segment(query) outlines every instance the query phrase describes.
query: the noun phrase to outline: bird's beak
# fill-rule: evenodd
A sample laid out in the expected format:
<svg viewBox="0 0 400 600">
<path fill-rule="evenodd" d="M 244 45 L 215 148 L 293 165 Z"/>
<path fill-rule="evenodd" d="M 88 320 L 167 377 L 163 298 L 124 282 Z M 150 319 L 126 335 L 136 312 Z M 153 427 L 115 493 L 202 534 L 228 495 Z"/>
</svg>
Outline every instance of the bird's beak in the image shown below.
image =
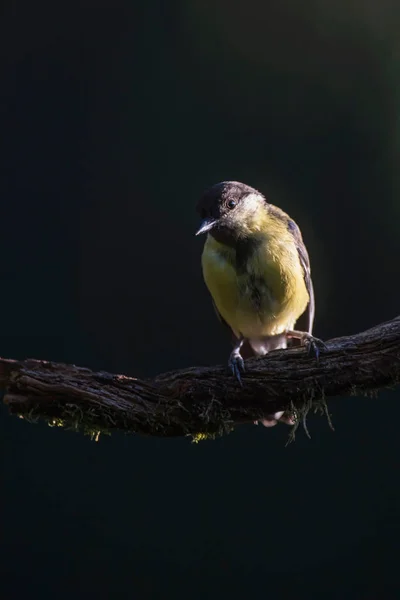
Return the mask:
<svg viewBox="0 0 400 600">
<path fill-rule="evenodd" d="M 217 222 L 216 219 L 213 219 L 207 218 L 202 220 L 200 228 L 198 230 L 195 235 L 199 235 L 205 233 L 209 231 L 215 226 Z"/>
</svg>

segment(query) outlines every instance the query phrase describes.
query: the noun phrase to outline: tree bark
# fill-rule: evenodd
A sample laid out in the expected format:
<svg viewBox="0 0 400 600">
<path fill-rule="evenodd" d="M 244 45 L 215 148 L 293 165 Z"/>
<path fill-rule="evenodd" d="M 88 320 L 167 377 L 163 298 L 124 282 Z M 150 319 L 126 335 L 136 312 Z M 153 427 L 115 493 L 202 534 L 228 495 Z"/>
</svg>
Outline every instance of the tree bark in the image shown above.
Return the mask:
<svg viewBox="0 0 400 600">
<path fill-rule="evenodd" d="M 368 394 L 385 387 L 394 387 L 400 380 L 400 316 L 392 320 L 355 335 L 329 340 L 321 351 L 319 362 L 309 356 L 303 347 L 271 352 L 267 357 L 248 359 L 241 388 L 226 366 L 193 367 L 159 375 L 151 380 L 141 380 L 133 377 L 93 371 L 77 366 L 30 359 L 20 361 L 0 358 L 0 384 L 5 390 L 4 401 L 11 413 L 33 420 L 42 418 L 52 425 L 60 425 L 92 434 L 117 430 L 159 436 L 175 436 L 204 434 L 211 436 L 225 433 L 242 423 L 253 422 L 279 410 L 293 410 L 299 423 L 310 409 L 326 410 L 325 397 Z"/>
</svg>

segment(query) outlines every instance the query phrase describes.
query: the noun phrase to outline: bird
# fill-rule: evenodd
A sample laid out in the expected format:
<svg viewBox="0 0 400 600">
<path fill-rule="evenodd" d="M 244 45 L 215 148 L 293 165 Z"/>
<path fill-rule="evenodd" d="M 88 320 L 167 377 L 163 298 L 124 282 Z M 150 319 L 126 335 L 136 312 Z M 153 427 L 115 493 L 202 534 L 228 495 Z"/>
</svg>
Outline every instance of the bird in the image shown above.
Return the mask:
<svg viewBox="0 0 400 600">
<path fill-rule="evenodd" d="M 201 258 L 203 277 L 219 319 L 232 333 L 233 345 L 228 364 L 239 384 L 243 386 L 242 375 L 245 371 L 243 349 L 247 355 L 263 356 L 272 350 L 286 348 L 289 340 L 296 339 L 318 358 L 323 342 L 312 335 L 315 312 L 315 301 L 309 256 L 299 228 L 295 221 L 281 209 L 268 202 L 265 196 L 255 188 L 237 181 L 222 181 L 207 189 L 202 195 L 197 205 L 197 211 L 202 221 L 196 235 L 207 234 Z M 294 424 L 294 417 L 285 411 L 278 411 L 262 421 L 265 426 L 273 426 L 280 420 L 289 424 Z M 295 324 L 303 313 L 306 318 L 305 330 L 295 330 Z"/>
</svg>

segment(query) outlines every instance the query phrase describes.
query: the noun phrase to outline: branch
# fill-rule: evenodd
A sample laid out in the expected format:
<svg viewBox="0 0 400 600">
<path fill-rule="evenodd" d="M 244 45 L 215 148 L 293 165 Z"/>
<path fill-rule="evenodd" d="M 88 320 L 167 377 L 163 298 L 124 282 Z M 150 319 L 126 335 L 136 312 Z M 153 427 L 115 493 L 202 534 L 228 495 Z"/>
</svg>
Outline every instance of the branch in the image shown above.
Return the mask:
<svg viewBox="0 0 400 600">
<path fill-rule="evenodd" d="M 230 431 L 236 425 L 262 418 L 278 410 L 294 410 L 298 420 L 312 408 L 326 409 L 325 398 L 329 396 L 367 394 L 384 387 L 392 387 L 400 382 L 400 316 L 361 333 L 328 341 L 326 350 L 322 349 L 319 363 L 309 357 L 303 347 L 271 352 L 266 358 L 255 358 L 247 360 L 241 388 L 225 366 L 193 367 L 160 375 L 151 380 L 142 380 L 126 376 L 92 371 L 86 368 L 31 359 L 19 361 L 0 358 L 0 384 L 5 390 L 4 402 L 12 413 L 33 420 L 43 417 L 50 425 L 61 425 L 89 433 L 108 432 L 115 430 L 167 437 L 191 434 L 215 435 Z"/>
</svg>

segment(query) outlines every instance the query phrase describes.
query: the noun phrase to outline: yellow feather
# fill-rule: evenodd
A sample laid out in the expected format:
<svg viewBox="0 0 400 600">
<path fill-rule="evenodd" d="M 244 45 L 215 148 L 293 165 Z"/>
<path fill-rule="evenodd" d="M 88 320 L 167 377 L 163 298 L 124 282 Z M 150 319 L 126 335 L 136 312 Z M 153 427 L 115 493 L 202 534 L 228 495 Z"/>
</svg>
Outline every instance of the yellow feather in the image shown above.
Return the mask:
<svg viewBox="0 0 400 600">
<path fill-rule="evenodd" d="M 254 222 L 246 221 L 242 234 L 255 236 L 258 242 L 256 249 L 247 263 L 244 271 L 237 268 L 235 248 L 224 245 L 208 235 L 202 256 L 202 265 L 205 282 L 222 317 L 231 328 L 238 338 L 240 334 L 247 338 L 255 338 L 278 334 L 288 329 L 293 329 L 296 321 L 305 310 L 309 300 L 309 296 L 305 285 L 303 272 L 294 239 L 283 222 L 266 214 L 260 221 L 260 214 L 256 214 Z"/>
</svg>

